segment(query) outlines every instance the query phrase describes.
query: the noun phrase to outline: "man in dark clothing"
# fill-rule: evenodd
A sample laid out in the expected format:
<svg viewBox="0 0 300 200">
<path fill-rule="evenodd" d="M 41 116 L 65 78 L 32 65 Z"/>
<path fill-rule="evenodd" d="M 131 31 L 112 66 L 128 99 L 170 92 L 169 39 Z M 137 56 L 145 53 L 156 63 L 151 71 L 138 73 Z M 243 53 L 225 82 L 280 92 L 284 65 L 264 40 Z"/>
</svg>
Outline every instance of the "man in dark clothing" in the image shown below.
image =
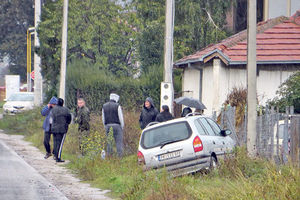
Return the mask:
<svg viewBox="0 0 300 200">
<path fill-rule="evenodd" d="M 192 111 L 190 107 L 185 107 L 182 112 L 181 115 L 181 117 L 185 117 L 187 114 L 192 113 Z"/>
<path fill-rule="evenodd" d="M 122 109 L 120 105 L 118 103 L 119 97 L 117 94 L 111 93 L 110 96 L 110 101 L 104 104 L 102 110 L 102 119 L 106 132 L 106 136 L 108 136 L 110 128 L 114 129 L 113 130 L 113 134 L 116 145 L 117 151 L 119 157 L 122 157 L 123 153 L 123 133 L 124 123 Z M 107 143 L 107 154 L 109 155 L 111 154 L 113 150 L 111 145 Z"/>
<path fill-rule="evenodd" d="M 57 106 L 54 107 L 51 112 L 51 116 L 50 121 L 52 120 L 52 127 L 51 129 L 53 133 L 55 142 L 54 147 L 54 155 L 56 159 L 56 162 L 63 162 L 65 161 L 61 160 L 61 155 L 62 149 L 66 134 L 68 130 L 68 125 L 70 124 L 71 120 L 71 115 L 69 110 L 65 107 L 63 107 L 64 101 L 63 99 L 59 98 L 58 101 Z"/>
<path fill-rule="evenodd" d="M 88 108 L 86 107 L 85 102 L 83 98 L 78 98 L 77 103 L 78 106 L 77 107 L 76 112 L 75 123 L 79 123 L 78 124 L 79 149 L 81 150 L 82 155 L 84 155 L 84 151 L 85 147 L 83 147 L 83 142 L 89 135 L 89 131 L 90 127 L 89 123 L 90 119 L 90 112 Z"/>
<path fill-rule="evenodd" d="M 140 115 L 139 124 L 140 122 L 140 128 L 143 129 L 151 122 L 154 122 L 156 119 L 157 114 L 159 113 L 157 109 L 154 106 L 153 101 L 151 97 L 147 97 L 144 104 L 143 109 Z"/>
<path fill-rule="evenodd" d="M 43 157 L 46 159 L 50 157 L 51 155 L 51 149 L 50 145 L 51 131 L 50 117 L 50 113 L 52 109 L 57 103 L 57 98 L 53 96 L 50 100 L 48 104 L 41 110 L 41 115 L 46 117 L 43 123 L 44 135 L 44 139 L 43 143 L 46 150 L 46 155 Z M 54 138 L 53 136 L 53 140 L 54 142 Z"/>
<path fill-rule="evenodd" d="M 162 122 L 167 121 L 173 119 L 173 117 L 171 113 L 169 111 L 169 107 L 167 105 L 163 105 L 162 108 L 162 112 L 157 115 L 156 120 L 158 122 Z"/>
</svg>

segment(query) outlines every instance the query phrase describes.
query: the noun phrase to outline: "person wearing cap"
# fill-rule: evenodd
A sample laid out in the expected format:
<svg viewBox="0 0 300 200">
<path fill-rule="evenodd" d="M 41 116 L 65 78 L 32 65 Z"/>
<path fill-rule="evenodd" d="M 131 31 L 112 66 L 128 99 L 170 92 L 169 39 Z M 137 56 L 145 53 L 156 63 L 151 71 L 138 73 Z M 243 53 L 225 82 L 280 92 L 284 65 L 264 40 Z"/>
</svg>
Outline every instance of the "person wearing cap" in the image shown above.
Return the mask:
<svg viewBox="0 0 300 200">
<path fill-rule="evenodd" d="M 167 105 L 163 105 L 162 108 L 162 112 L 159 113 L 156 117 L 156 121 L 158 122 L 162 122 L 167 121 L 173 119 L 173 117 L 171 113 L 169 111 L 169 107 Z"/>
<path fill-rule="evenodd" d="M 43 143 L 46 151 L 46 155 L 44 157 L 45 159 L 49 158 L 52 154 L 51 153 L 51 148 L 50 144 L 51 132 L 50 114 L 50 113 L 52 109 L 57 103 L 57 98 L 53 96 L 50 100 L 48 104 L 44 107 L 42 108 L 41 113 L 42 116 L 46 116 L 46 117 L 43 123 L 44 136 L 44 140 Z M 54 142 L 54 137 L 53 140 Z"/>
<path fill-rule="evenodd" d="M 113 134 L 116 145 L 117 151 L 119 157 L 122 157 L 123 153 L 123 137 L 124 121 L 123 116 L 122 109 L 118 102 L 119 101 L 119 97 L 116 93 L 111 93 L 110 96 L 110 100 L 106 103 L 103 105 L 102 112 L 102 120 L 106 131 L 106 135 L 108 136 L 110 128 L 114 129 L 113 130 Z M 112 146 L 109 144 L 107 144 L 107 155 L 110 155 L 112 152 Z"/>
</svg>

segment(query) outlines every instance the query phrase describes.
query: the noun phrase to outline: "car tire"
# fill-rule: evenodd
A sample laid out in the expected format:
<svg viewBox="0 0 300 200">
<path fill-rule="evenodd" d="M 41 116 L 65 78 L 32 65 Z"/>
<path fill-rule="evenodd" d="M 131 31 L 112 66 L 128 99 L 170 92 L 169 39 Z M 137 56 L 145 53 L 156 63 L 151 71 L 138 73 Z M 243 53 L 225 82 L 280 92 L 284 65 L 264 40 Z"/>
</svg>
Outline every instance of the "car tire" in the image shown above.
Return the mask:
<svg viewBox="0 0 300 200">
<path fill-rule="evenodd" d="M 218 165 L 218 162 L 216 156 L 212 155 L 210 159 L 210 167 L 209 168 L 211 171 L 216 169 Z"/>
</svg>

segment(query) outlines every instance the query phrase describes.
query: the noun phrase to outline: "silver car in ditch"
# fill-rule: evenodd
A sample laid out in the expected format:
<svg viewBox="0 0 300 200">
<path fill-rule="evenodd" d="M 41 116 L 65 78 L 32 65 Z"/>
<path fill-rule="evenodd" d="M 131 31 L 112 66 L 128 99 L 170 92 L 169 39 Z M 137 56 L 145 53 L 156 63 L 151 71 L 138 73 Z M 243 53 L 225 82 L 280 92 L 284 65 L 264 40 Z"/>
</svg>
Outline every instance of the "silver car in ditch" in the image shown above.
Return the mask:
<svg viewBox="0 0 300 200">
<path fill-rule="evenodd" d="M 205 168 L 215 167 L 217 164 L 219 159 L 225 155 L 231 153 L 236 143 L 230 136 L 231 132 L 227 130 L 221 130 L 218 124 L 211 118 L 200 115 L 196 115 L 194 116 L 189 116 L 155 124 L 147 127 L 143 130 L 141 135 L 137 154 L 139 163 L 144 165 L 144 169 L 156 169 L 164 167 L 175 176 L 186 174 L 198 171 Z"/>
</svg>

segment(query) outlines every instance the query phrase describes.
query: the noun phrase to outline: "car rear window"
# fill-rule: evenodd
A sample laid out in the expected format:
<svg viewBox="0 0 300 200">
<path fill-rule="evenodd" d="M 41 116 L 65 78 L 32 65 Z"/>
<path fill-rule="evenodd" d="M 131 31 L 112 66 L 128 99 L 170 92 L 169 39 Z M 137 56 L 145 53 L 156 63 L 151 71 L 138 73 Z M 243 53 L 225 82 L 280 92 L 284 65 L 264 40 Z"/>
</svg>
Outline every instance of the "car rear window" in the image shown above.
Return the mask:
<svg viewBox="0 0 300 200">
<path fill-rule="evenodd" d="M 165 143 L 170 142 L 181 141 L 189 138 L 192 132 L 190 127 L 187 122 L 181 122 L 177 123 L 174 123 L 154 128 L 144 131 L 142 136 L 141 145 L 146 149 L 155 147 L 163 145 Z"/>
</svg>

